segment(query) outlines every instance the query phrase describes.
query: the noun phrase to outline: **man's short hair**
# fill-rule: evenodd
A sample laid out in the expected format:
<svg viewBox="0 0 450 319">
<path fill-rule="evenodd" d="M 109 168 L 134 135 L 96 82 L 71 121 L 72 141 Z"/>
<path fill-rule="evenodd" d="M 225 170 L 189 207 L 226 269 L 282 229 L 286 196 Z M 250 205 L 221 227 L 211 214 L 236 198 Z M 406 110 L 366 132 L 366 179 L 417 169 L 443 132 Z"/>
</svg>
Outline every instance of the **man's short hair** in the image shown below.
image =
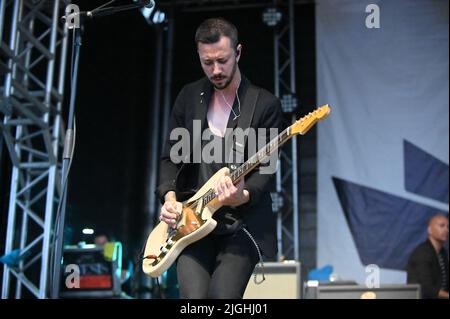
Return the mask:
<svg viewBox="0 0 450 319">
<path fill-rule="evenodd" d="M 238 43 L 238 32 L 236 27 L 232 23 L 228 21 L 223 18 L 219 17 L 220 18 L 212 18 L 208 19 L 201 23 L 196 32 L 195 37 L 195 42 L 198 48 L 198 43 L 210 44 L 218 42 L 222 36 L 230 37 L 230 43 L 232 48 L 236 50 Z"/>
<path fill-rule="evenodd" d="M 429 217 L 428 224 L 426 225 L 430 226 L 432 222 L 435 218 L 442 217 L 448 219 L 448 216 L 442 213 L 440 213 L 433 215 L 430 219 Z"/>
</svg>

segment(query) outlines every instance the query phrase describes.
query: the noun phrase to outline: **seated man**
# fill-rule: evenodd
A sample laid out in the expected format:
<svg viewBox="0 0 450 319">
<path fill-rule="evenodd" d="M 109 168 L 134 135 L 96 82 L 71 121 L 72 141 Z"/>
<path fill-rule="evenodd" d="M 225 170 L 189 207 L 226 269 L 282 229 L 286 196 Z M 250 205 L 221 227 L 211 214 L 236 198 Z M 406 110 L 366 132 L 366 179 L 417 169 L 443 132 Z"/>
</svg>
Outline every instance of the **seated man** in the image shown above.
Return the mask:
<svg viewBox="0 0 450 319">
<path fill-rule="evenodd" d="M 433 298 L 449 298 L 449 274 L 448 253 L 443 245 L 448 239 L 449 234 L 448 225 L 448 217 L 442 214 L 439 214 L 432 217 L 428 224 L 428 237 L 426 241 L 421 244 L 414 250 L 409 259 L 407 267 L 407 283 L 417 283 L 421 285 L 422 293 L 422 298 L 428 299 Z"/>
</svg>

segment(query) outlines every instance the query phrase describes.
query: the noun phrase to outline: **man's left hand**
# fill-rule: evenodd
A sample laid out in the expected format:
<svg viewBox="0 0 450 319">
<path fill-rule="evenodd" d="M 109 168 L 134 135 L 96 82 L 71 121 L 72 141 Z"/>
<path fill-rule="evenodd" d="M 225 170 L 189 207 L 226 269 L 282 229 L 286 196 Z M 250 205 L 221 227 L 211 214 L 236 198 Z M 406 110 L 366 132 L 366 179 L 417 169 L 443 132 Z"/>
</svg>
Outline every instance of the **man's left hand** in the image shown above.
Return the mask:
<svg viewBox="0 0 450 319">
<path fill-rule="evenodd" d="M 216 194 L 219 202 L 225 206 L 237 206 L 245 204 L 249 201 L 249 193 L 244 187 L 245 183 L 243 178 L 238 184 L 234 185 L 230 177 L 230 172 L 228 168 L 227 168 L 224 174 L 215 182 L 214 189 Z"/>
</svg>

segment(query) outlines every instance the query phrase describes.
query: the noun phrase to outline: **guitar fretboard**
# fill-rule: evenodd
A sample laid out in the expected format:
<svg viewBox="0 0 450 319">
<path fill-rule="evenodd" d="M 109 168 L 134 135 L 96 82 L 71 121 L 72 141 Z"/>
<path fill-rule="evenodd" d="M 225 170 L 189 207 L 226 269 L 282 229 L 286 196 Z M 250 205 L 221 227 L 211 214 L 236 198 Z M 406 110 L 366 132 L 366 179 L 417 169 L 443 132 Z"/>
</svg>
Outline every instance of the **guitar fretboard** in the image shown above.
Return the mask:
<svg viewBox="0 0 450 319">
<path fill-rule="evenodd" d="M 237 184 L 240 180 L 248 174 L 271 154 L 282 145 L 290 139 L 290 127 L 288 127 L 276 137 L 263 147 L 235 170 L 231 173 L 230 177 L 233 183 L 233 184 Z M 213 200 L 216 196 L 214 189 L 209 189 L 201 198 L 203 207 Z"/>
</svg>

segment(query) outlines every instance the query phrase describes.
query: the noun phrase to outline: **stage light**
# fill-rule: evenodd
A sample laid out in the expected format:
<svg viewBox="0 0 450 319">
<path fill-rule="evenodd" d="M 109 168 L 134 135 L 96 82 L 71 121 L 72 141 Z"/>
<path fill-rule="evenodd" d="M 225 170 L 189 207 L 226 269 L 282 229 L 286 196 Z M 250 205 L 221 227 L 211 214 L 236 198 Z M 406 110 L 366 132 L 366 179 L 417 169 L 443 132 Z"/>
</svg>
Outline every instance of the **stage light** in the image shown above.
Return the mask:
<svg viewBox="0 0 450 319">
<path fill-rule="evenodd" d="M 154 9 L 155 8 L 145 8 L 145 7 L 141 9 L 141 12 L 142 14 L 147 20 L 151 18 L 150 17 Z"/>
<path fill-rule="evenodd" d="M 90 228 L 86 228 L 82 230 L 82 233 L 86 235 L 90 235 L 94 234 L 94 230 Z"/>
<path fill-rule="evenodd" d="M 153 25 L 165 23 L 166 21 L 166 16 L 165 12 L 162 11 L 157 9 L 156 5 L 150 8 L 144 7 L 140 9 L 141 13 L 149 24 Z"/>
<path fill-rule="evenodd" d="M 296 97 L 295 97 L 291 94 L 287 94 L 282 96 L 281 101 L 283 112 L 287 113 L 291 113 L 296 109 L 298 104 L 297 101 Z"/>
<path fill-rule="evenodd" d="M 277 192 L 273 192 L 271 193 L 272 203 L 272 208 L 275 213 L 279 211 L 283 205 L 284 204 L 283 199 L 283 197 Z"/>
<path fill-rule="evenodd" d="M 276 8 L 272 8 L 274 7 L 270 8 L 267 8 L 263 13 L 263 22 L 272 27 L 277 25 L 281 20 L 282 16 L 281 12 Z"/>
</svg>

